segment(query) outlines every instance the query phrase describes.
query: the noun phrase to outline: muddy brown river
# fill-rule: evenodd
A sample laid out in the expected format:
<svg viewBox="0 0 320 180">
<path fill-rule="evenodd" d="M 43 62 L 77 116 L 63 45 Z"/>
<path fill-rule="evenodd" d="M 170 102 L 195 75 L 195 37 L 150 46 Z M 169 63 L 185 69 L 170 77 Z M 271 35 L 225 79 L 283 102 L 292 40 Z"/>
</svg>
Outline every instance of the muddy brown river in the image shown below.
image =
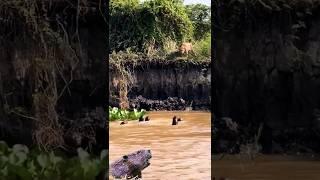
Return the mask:
<svg viewBox="0 0 320 180">
<path fill-rule="evenodd" d="M 234 155 L 225 156 L 222 160 L 218 160 L 219 155 L 214 155 L 214 160 L 212 170 L 213 171 L 212 175 L 218 180 L 222 177 L 228 180 L 320 180 L 320 164 L 319 157 L 309 156 L 296 156 L 274 155 L 259 155 L 253 160 L 248 160 L 246 156 Z"/>
<path fill-rule="evenodd" d="M 125 125 L 119 125 L 119 122 L 110 122 L 109 135 L 109 159 L 110 163 L 126 154 L 142 149 L 151 149 L 153 158 L 150 161 L 151 165 L 141 172 L 144 180 L 211 180 L 211 113 L 205 112 L 149 112 L 148 116 L 152 119 L 148 122 L 129 121 L 129 123 Z M 177 126 L 172 126 L 172 117 L 175 115 L 184 118 Z"/>
</svg>

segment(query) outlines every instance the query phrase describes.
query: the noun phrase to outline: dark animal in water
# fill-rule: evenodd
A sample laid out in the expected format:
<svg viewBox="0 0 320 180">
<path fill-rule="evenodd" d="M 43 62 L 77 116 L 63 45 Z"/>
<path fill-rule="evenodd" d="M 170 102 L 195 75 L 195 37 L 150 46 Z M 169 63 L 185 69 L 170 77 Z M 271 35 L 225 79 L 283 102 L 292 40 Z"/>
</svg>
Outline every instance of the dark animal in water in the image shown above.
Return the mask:
<svg viewBox="0 0 320 180">
<path fill-rule="evenodd" d="M 144 120 L 142 116 L 140 117 L 139 118 L 139 122 L 145 121 Z"/>
<path fill-rule="evenodd" d="M 126 121 L 123 121 L 119 124 L 122 125 L 129 123 Z"/>
<path fill-rule="evenodd" d="M 172 121 L 172 125 L 177 125 L 178 123 L 176 119 L 176 116 L 174 116 Z"/>
<path fill-rule="evenodd" d="M 178 118 L 177 120 L 178 122 L 183 120 L 181 119 L 183 118 Z"/>
<path fill-rule="evenodd" d="M 148 116 L 146 116 L 145 121 L 149 121 L 150 120 Z"/>
<path fill-rule="evenodd" d="M 151 152 L 150 150 L 140 150 L 133 153 L 126 155 L 125 155 L 120 159 L 114 162 L 110 165 L 110 174 L 115 178 L 125 178 L 127 179 L 137 177 L 142 179 L 142 175 L 141 171 L 150 165 L 149 161 L 152 157 Z"/>
</svg>

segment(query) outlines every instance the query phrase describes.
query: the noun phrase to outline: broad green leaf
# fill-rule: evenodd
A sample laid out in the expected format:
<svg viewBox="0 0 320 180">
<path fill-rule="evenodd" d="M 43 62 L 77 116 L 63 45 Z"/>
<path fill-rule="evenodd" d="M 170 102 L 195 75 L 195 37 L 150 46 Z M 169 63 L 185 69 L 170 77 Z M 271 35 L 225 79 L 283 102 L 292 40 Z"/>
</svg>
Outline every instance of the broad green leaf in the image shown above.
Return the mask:
<svg viewBox="0 0 320 180">
<path fill-rule="evenodd" d="M 78 148 L 77 150 L 79 158 L 81 159 L 79 160 L 84 160 L 89 158 L 89 154 L 81 148 Z"/>
<path fill-rule="evenodd" d="M 15 153 L 15 154 L 17 158 L 17 160 L 16 164 L 20 164 L 19 165 L 23 163 L 24 163 L 27 158 L 27 154 L 23 152 L 19 152 Z"/>
<path fill-rule="evenodd" d="M 8 146 L 6 142 L 2 141 L 0 141 L 0 152 L 6 153 L 8 149 Z"/>
<path fill-rule="evenodd" d="M 49 156 L 50 160 L 50 162 L 51 162 L 55 165 L 63 160 L 61 157 L 59 157 L 55 156 L 53 152 L 51 152 Z"/>
<path fill-rule="evenodd" d="M 49 163 L 49 159 L 48 159 L 47 155 L 43 154 L 41 154 L 37 156 L 37 161 L 42 168 L 46 168 Z"/>
<path fill-rule="evenodd" d="M 28 147 L 24 145 L 18 144 L 14 145 L 12 148 L 13 152 L 21 152 L 28 153 L 29 151 Z"/>
<path fill-rule="evenodd" d="M 100 156 L 100 160 L 104 160 L 102 159 L 107 158 L 108 152 L 109 151 L 105 149 L 101 151 Z"/>
</svg>

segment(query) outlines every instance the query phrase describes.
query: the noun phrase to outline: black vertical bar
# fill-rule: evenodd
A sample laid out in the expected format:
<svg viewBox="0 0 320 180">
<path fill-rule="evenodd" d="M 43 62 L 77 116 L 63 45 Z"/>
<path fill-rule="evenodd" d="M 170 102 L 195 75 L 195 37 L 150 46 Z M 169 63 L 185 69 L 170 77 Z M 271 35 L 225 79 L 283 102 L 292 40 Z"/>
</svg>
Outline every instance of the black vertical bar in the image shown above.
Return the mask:
<svg viewBox="0 0 320 180">
<path fill-rule="evenodd" d="M 106 68 L 107 75 L 106 82 L 107 80 L 106 94 L 108 97 L 106 98 L 107 102 L 106 104 L 107 118 L 106 122 L 107 132 L 106 136 L 107 142 L 106 141 L 108 153 L 108 161 L 106 166 L 107 168 L 107 175 L 106 179 L 109 179 L 109 142 L 109 112 L 108 108 L 109 106 L 109 75 L 109 0 L 103 0 L 104 2 L 104 15 L 106 23 L 106 40 L 107 46 L 106 53 L 107 51 L 106 63 L 107 67 Z"/>
<path fill-rule="evenodd" d="M 215 19 L 214 19 L 216 11 L 215 0 L 212 0 L 211 3 L 211 48 L 211 73 L 211 97 L 211 113 L 212 111 L 211 120 L 211 175 L 212 179 L 214 178 L 213 173 L 213 149 L 214 147 L 212 145 L 214 140 L 213 133 L 214 127 L 213 127 L 216 116 L 217 107 L 216 80 L 216 73 L 215 69 L 216 65 L 216 32 L 214 28 L 214 23 Z"/>
</svg>

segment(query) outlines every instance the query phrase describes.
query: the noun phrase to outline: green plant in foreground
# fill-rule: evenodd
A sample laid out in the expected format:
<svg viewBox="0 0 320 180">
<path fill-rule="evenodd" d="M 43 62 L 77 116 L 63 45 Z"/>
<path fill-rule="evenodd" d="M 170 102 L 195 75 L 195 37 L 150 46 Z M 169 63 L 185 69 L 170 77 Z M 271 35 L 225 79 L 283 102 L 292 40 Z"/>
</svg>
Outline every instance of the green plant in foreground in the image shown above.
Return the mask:
<svg viewBox="0 0 320 180">
<path fill-rule="evenodd" d="M 64 158 L 60 156 L 56 156 L 53 152 L 48 153 L 44 152 L 33 151 L 29 151 L 28 147 L 23 145 L 17 144 L 10 149 L 4 141 L 0 141 L 0 179 L 7 179 L 38 180 L 45 180 L 50 179 L 61 180 L 59 179 L 72 180 L 82 179 L 89 180 L 94 180 L 99 174 L 104 173 L 108 171 L 108 163 L 107 150 L 102 150 L 100 157 L 93 157 L 81 148 L 78 149 L 78 156 L 70 158 Z"/>
<path fill-rule="evenodd" d="M 116 107 L 110 107 L 109 105 L 109 121 L 122 120 L 136 120 L 142 117 L 146 114 L 146 110 L 142 109 L 140 111 L 136 109 L 132 110 L 134 111 L 129 111 L 124 109 L 120 109 Z"/>
</svg>

